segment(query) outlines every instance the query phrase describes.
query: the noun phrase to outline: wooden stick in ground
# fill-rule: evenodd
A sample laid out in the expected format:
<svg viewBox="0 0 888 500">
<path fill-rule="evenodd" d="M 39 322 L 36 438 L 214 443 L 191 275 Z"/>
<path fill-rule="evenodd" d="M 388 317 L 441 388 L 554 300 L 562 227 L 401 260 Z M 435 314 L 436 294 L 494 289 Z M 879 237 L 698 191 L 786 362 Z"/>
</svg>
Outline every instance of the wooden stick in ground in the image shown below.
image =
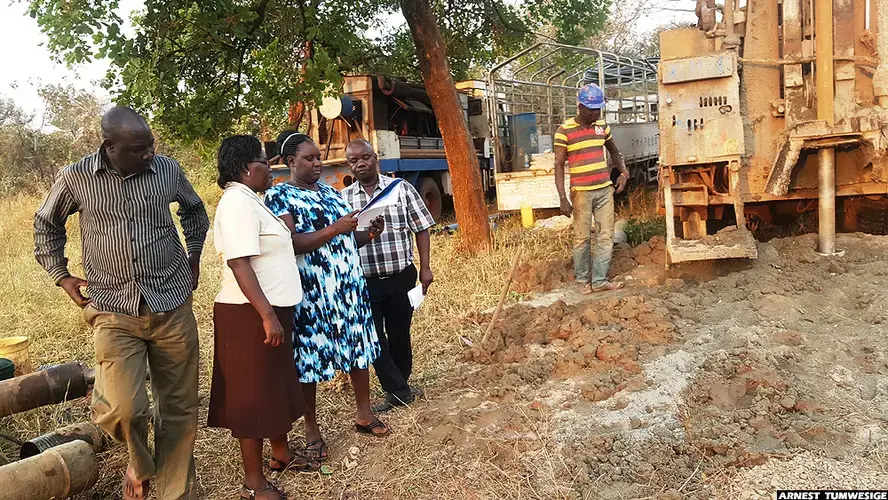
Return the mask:
<svg viewBox="0 0 888 500">
<path fill-rule="evenodd" d="M 486 344 L 497 322 L 510 288 L 510 286 L 516 271 L 524 249 L 524 246 L 520 246 L 512 262 L 506 282 L 499 299 L 498 305 L 497 305 L 482 341 L 482 345 Z"/>
</svg>

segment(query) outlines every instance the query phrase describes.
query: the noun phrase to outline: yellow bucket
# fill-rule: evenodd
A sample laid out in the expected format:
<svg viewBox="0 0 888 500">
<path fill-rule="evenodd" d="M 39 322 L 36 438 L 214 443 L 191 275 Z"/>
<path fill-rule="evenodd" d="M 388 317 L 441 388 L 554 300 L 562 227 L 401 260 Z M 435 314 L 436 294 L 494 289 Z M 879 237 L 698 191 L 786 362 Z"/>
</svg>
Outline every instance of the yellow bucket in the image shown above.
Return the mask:
<svg viewBox="0 0 888 500">
<path fill-rule="evenodd" d="M 32 372 L 28 350 L 29 344 L 28 337 L 24 336 L 17 336 L 13 337 L 8 337 L 0 338 L 0 358 L 6 358 L 11 360 L 15 365 L 15 376 L 27 374 Z"/>
</svg>

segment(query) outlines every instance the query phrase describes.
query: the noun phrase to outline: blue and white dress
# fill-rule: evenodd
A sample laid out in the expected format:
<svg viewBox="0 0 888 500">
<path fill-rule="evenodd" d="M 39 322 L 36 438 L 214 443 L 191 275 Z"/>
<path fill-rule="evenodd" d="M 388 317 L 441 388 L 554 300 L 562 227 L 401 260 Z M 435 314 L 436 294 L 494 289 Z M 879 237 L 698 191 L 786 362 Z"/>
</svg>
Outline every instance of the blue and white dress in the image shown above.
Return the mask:
<svg viewBox="0 0 888 500">
<path fill-rule="evenodd" d="M 308 383 L 332 380 L 336 370 L 350 372 L 354 369 L 368 369 L 381 352 L 371 312 L 369 294 L 362 269 L 357 244 L 352 234 L 338 235 L 319 248 L 309 253 L 296 257 L 303 288 L 303 301 L 295 307 L 293 340 L 295 363 L 301 382 Z M 319 191 L 299 188 L 287 183 L 280 183 L 266 191 L 265 203 L 274 214 L 280 216 L 288 214 L 294 218 L 296 233 L 306 233 L 321 230 L 352 211 L 337 191 L 328 185 L 318 183 Z"/>
</svg>

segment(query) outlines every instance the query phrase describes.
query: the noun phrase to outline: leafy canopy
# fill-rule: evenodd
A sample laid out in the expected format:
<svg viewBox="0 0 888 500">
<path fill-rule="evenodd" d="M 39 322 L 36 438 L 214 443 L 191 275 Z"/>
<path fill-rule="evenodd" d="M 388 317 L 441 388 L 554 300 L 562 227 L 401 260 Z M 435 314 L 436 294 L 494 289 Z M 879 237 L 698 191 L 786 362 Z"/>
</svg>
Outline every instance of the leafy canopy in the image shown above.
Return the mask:
<svg viewBox="0 0 888 500">
<path fill-rule="evenodd" d="M 167 135 L 191 142 L 202 139 L 213 140 L 232 130 L 282 126 L 293 103 L 318 101 L 326 93 L 341 86 L 343 74 L 379 72 L 419 80 L 416 52 L 408 28 L 383 26 L 380 17 L 397 11 L 396 0 L 148 0 L 131 21 L 132 29 L 123 29 L 117 0 L 29 0 L 30 12 L 49 39 L 48 49 L 69 66 L 106 57 L 112 62 L 104 85 L 115 94 L 115 100 L 149 114 L 153 123 Z M 479 77 L 486 66 L 542 37 L 576 45 L 602 28 L 611 0 L 433 0 L 455 78 Z M 372 30 L 383 34 L 375 39 L 367 34 Z"/>
</svg>

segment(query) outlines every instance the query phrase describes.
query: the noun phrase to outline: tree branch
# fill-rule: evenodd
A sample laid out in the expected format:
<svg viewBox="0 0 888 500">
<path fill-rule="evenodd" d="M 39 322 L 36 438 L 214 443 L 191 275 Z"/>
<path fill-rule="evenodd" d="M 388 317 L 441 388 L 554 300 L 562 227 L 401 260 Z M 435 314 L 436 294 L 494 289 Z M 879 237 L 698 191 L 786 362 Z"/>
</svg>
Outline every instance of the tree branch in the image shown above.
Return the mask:
<svg viewBox="0 0 888 500">
<path fill-rule="evenodd" d="M 269 0 L 263 0 L 254 10 L 258 16 L 253 22 L 248 30 L 247 36 L 244 40 L 241 50 L 238 63 L 237 76 L 235 91 L 235 109 L 239 106 L 242 93 L 242 88 L 241 84 L 243 75 L 243 66 L 247 51 L 251 43 L 251 38 L 256 31 L 264 22 Z"/>
<path fill-rule="evenodd" d="M 545 34 L 532 31 L 525 28 L 521 28 L 513 25 L 505 19 L 497 4 L 496 0 L 485 0 L 489 7 L 493 9 L 497 16 L 503 27 L 511 31 L 528 34 L 545 38 L 553 42 L 558 42 L 558 40 Z"/>
</svg>

